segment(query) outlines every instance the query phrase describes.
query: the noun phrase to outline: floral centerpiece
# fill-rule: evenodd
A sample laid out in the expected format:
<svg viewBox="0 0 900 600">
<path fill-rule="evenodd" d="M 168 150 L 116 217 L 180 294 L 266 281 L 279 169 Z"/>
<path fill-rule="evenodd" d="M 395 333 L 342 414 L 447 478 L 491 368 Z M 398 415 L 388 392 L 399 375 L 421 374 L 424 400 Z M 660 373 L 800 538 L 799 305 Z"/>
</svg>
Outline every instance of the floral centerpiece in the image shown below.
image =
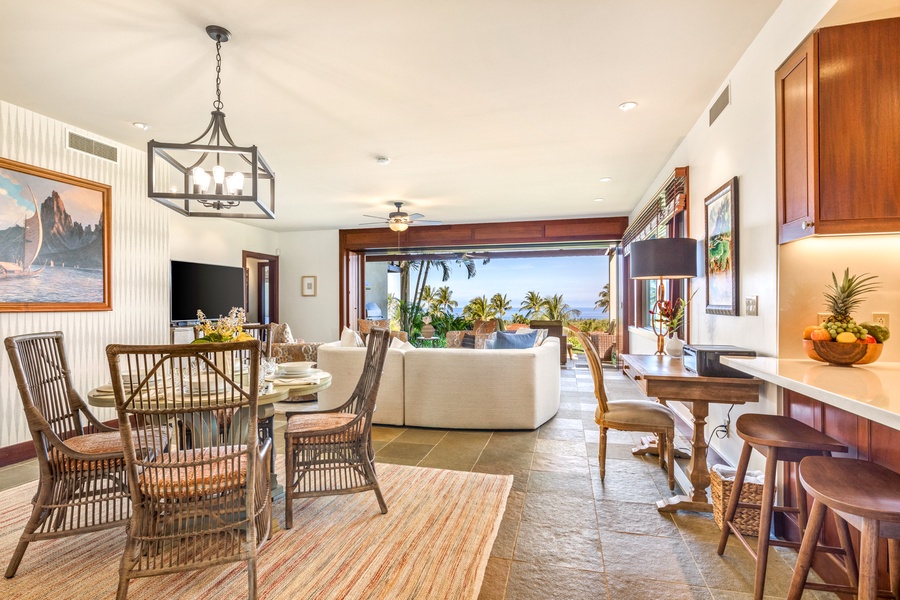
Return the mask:
<svg viewBox="0 0 900 600">
<path fill-rule="evenodd" d="M 242 341 L 255 339 L 250 335 L 242 330 L 245 322 L 245 312 L 243 308 L 233 307 L 226 316 L 213 323 L 209 320 L 201 310 L 196 311 L 199 321 L 197 326 L 204 335 L 191 343 L 214 343 L 219 342 Z"/>
<path fill-rule="evenodd" d="M 659 300 L 649 312 L 651 316 L 651 325 L 654 332 L 657 336 L 657 354 L 663 354 L 664 350 L 665 338 L 672 336 L 681 325 L 683 321 L 686 309 L 696 293 L 696 290 L 687 301 L 680 297 L 675 301 Z"/>
</svg>

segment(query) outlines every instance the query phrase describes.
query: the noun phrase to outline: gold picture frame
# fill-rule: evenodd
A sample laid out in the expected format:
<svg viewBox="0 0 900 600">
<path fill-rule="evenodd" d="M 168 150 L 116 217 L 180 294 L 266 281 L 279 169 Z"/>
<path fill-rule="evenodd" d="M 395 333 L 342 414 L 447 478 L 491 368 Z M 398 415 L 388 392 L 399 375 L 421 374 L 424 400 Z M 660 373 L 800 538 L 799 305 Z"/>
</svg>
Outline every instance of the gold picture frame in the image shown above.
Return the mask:
<svg viewBox="0 0 900 600">
<path fill-rule="evenodd" d="M 111 186 L 6 159 L 0 158 L 0 312 L 103 311 L 111 310 Z"/>
<path fill-rule="evenodd" d="M 313 297 L 317 295 L 317 276 L 301 276 L 301 295 L 306 296 Z"/>
</svg>

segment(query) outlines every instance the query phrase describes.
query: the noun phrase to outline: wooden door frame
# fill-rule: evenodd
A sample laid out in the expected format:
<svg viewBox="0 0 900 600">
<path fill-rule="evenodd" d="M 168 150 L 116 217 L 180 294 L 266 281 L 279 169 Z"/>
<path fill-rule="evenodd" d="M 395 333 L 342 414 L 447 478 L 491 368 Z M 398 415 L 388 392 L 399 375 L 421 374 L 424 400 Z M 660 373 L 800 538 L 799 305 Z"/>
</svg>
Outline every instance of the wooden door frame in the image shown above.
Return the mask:
<svg viewBox="0 0 900 600">
<path fill-rule="evenodd" d="M 244 307 L 246 311 L 248 305 L 249 295 L 247 274 L 248 270 L 248 258 L 267 261 L 271 264 L 269 276 L 270 274 L 271 317 L 270 322 L 279 322 L 279 256 L 252 251 L 242 250 L 242 266 L 244 273 Z"/>
<path fill-rule="evenodd" d="M 417 250 L 466 246 L 517 245 L 589 242 L 615 242 L 621 240 L 628 223 L 628 217 L 593 218 L 463 224 L 428 226 L 413 226 L 403 232 L 395 232 L 387 228 L 345 229 L 339 230 L 339 330 L 346 326 L 354 328 L 360 314 L 351 314 L 348 285 L 351 280 L 352 256 L 374 250 L 393 249 Z M 364 296 L 364 272 L 359 269 L 360 292 Z"/>
</svg>

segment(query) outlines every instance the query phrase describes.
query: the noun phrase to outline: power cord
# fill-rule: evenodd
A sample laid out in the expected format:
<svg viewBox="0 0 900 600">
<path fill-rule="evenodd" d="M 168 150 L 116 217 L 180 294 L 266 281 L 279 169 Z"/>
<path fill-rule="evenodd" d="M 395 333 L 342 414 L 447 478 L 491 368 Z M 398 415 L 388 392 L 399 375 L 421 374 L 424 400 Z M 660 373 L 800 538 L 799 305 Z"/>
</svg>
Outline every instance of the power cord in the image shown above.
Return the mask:
<svg viewBox="0 0 900 600">
<path fill-rule="evenodd" d="M 731 421 L 731 412 L 736 405 L 732 404 L 727 412 L 724 423 L 717 426 L 713 429 L 707 441 L 707 447 L 710 443 L 714 435 L 718 439 L 728 438 Z"/>
</svg>

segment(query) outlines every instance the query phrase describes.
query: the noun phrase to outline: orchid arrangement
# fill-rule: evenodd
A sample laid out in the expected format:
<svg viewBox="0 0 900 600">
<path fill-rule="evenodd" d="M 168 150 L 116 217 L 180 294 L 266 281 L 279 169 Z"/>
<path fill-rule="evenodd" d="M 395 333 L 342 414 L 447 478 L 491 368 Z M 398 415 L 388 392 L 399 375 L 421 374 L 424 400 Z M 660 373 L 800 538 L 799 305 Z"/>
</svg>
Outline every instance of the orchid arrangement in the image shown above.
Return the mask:
<svg viewBox="0 0 900 600">
<path fill-rule="evenodd" d="M 676 331 L 683 321 L 686 308 L 696 294 L 696 290 L 686 302 L 683 298 L 678 298 L 674 303 L 666 300 L 660 301 L 649 311 L 652 317 L 652 322 L 655 330 L 659 329 L 658 335 L 669 335 Z"/>
<path fill-rule="evenodd" d="M 214 323 L 207 319 L 202 310 L 198 310 L 197 314 L 199 321 L 198 326 L 200 330 L 204 335 L 191 343 L 208 343 L 249 340 L 254 338 L 243 331 L 243 325 L 245 322 L 245 312 L 243 308 L 233 307 L 229 312 L 227 316 L 220 319 Z"/>
</svg>

